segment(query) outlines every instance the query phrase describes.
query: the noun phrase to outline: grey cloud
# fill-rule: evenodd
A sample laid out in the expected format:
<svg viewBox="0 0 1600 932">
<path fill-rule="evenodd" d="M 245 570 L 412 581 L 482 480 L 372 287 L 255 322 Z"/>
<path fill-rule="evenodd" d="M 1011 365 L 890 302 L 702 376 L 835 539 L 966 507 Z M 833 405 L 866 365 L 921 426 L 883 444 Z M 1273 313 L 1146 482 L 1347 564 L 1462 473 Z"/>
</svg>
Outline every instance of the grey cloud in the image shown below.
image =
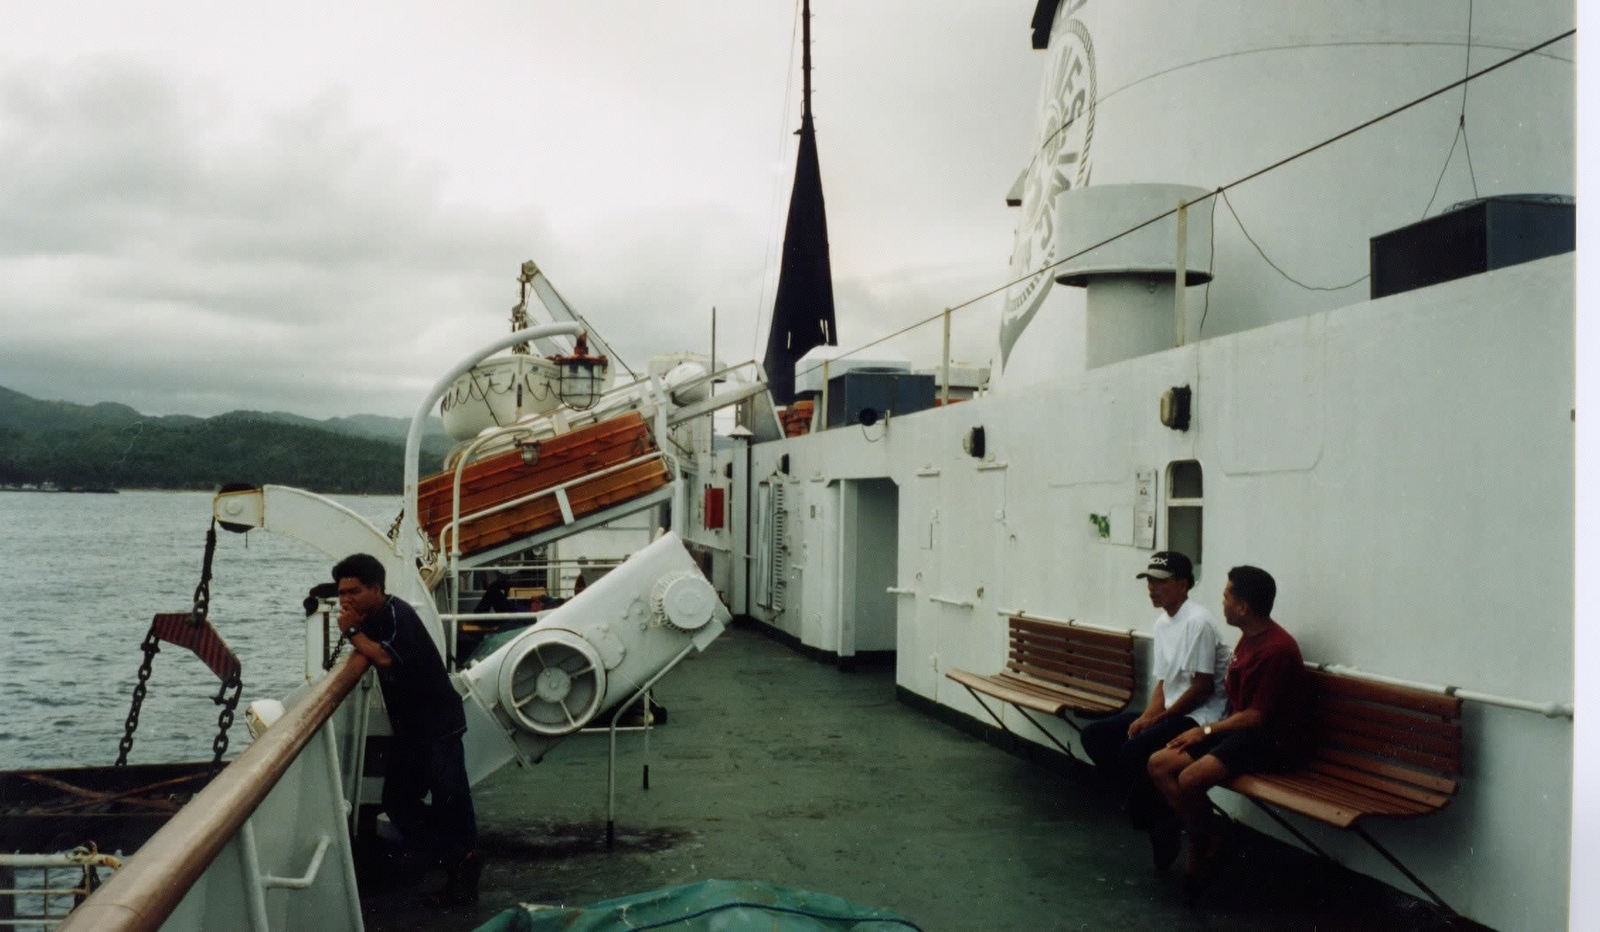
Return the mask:
<svg viewBox="0 0 1600 932">
<path fill-rule="evenodd" d="M 369 400 L 385 393 L 365 386 L 396 384 L 395 366 L 440 367 L 417 341 L 443 318 L 510 308 L 521 255 L 547 237 L 538 216 L 515 217 L 441 203 L 437 172 L 409 163 L 382 135 L 354 130 L 337 97 L 329 96 L 257 127 L 226 126 L 222 109 L 147 69 L 99 61 L 80 71 L 0 77 L 0 160 L 15 168 L 0 179 L 0 318 L 8 334 L 0 349 L 0 385 L 37 395 L 79 401 L 152 399 L 150 413 L 213 413 L 233 407 L 269 407 L 259 396 L 270 385 L 279 398 L 313 400 L 316 413 L 355 414 L 344 394 Z M 97 375 L 49 389 L 91 358 Z M 378 410 L 388 414 L 406 406 L 390 397 Z"/>
</svg>

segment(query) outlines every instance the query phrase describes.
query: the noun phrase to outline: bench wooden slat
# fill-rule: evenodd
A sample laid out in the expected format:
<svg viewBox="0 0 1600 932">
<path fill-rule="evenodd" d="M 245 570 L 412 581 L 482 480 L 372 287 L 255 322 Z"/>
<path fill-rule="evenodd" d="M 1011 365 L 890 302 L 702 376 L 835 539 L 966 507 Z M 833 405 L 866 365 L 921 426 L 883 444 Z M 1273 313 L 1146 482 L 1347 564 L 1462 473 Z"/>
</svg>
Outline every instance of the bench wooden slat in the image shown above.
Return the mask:
<svg viewBox="0 0 1600 932">
<path fill-rule="evenodd" d="M 1446 795 L 1453 794 L 1458 786 L 1457 781 L 1447 776 L 1373 760 L 1335 749 L 1322 749 L 1315 755 L 1318 759 L 1335 765 L 1358 769 L 1389 779 L 1405 782 L 1423 789 Z"/>
<path fill-rule="evenodd" d="M 1371 798 L 1376 803 L 1384 803 L 1402 807 L 1408 804 L 1427 809 L 1441 808 L 1449 802 L 1449 793 L 1435 792 L 1419 787 L 1407 780 L 1398 780 L 1320 759 L 1301 772 L 1307 780 L 1322 783 L 1357 797 Z"/>
<path fill-rule="evenodd" d="M 1427 692 L 1411 688 L 1363 680 L 1321 671 L 1308 671 L 1319 691 L 1325 694 L 1342 695 L 1382 705 L 1391 706 L 1436 716 L 1442 719 L 1456 720 L 1460 718 L 1462 701 L 1459 697 Z"/>
<path fill-rule="evenodd" d="M 1395 814 L 1399 811 L 1415 814 L 1411 810 L 1419 807 L 1413 806 L 1403 809 L 1394 800 L 1354 791 L 1338 782 L 1320 778 L 1314 779 L 1302 773 L 1297 775 L 1268 774 L 1252 775 L 1274 788 L 1276 793 L 1284 802 L 1280 803 L 1298 811 L 1309 808 L 1313 810 L 1328 806 L 1334 807 L 1344 813 L 1356 814 L 1356 818 L 1377 814 Z"/>
<path fill-rule="evenodd" d="M 1125 645 L 1131 644 L 1131 638 L 1127 633 L 1104 631 L 1072 625 L 1017 617 L 1013 616 L 1007 620 L 1014 637 L 1017 632 L 1023 632 L 1057 638 L 1087 645 L 1102 645 L 1120 649 Z"/>
<path fill-rule="evenodd" d="M 1040 637 L 1019 637 L 1011 642 L 1011 653 L 1039 653 L 1048 657 L 1056 657 L 1064 663 L 1071 663 L 1079 658 L 1109 665 L 1123 665 L 1128 655 L 1128 646 L 1112 647 L 1100 644 L 1091 644 L 1063 639 L 1044 639 Z"/>
<path fill-rule="evenodd" d="M 1098 631 L 1064 624 L 1009 617 L 1006 667 L 991 676 L 960 670 L 946 670 L 946 676 L 969 689 L 1024 708 L 1058 716 L 1068 712 L 1089 717 L 1100 717 L 1125 709 L 1134 689 L 1132 635 Z"/>
<path fill-rule="evenodd" d="M 1125 635 L 1109 634 L 1081 629 L 1064 632 L 1051 632 L 1018 629 L 1011 632 L 1009 642 L 1014 645 L 1038 645 L 1042 647 L 1074 652 L 1098 653 L 1108 657 L 1119 655 L 1127 649 L 1127 639 Z"/>
<path fill-rule="evenodd" d="M 1305 776 L 1288 776 L 1272 775 L 1266 779 L 1288 792 L 1296 792 L 1309 799 L 1338 806 L 1343 809 L 1367 815 L 1377 815 L 1403 817 L 1425 814 L 1439 807 L 1401 797 L 1391 796 L 1362 786 L 1324 778 L 1312 779 Z"/>
<path fill-rule="evenodd" d="M 1378 758 L 1393 760 L 1414 767 L 1454 774 L 1460 771 L 1459 750 L 1453 754 L 1430 753 L 1379 740 L 1373 740 L 1358 734 L 1337 731 L 1324 735 L 1323 739 L 1331 746 L 1347 748 Z"/>
<path fill-rule="evenodd" d="M 1321 694 L 1320 705 L 1324 720 L 1371 723 L 1395 728 L 1413 734 L 1439 740 L 1459 742 L 1461 735 L 1460 719 L 1447 719 L 1369 703 L 1362 703 L 1338 694 Z"/>
<path fill-rule="evenodd" d="M 997 677 L 979 675 L 960 670 L 947 670 L 946 676 L 964 686 L 1006 702 L 1052 715 L 1058 715 L 1064 700 L 1060 696 L 1050 697 L 1036 691 L 1024 690 Z"/>
<path fill-rule="evenodd" d="M 1037 675 L 1049 678 L 1061 671 L 1070 670 L 1074 678 L 1100 682 L 1112 689 L 1132 689 L 1133 678 L 1124 661 L 1121 667 L 1101 660 L 1038 652 L 1012 653 L 1007 668 L 1015 670 L 1026 669 Z"/>
<path fill-rule="evenodd" d="M 1439 761 L 1459 759 L 1461 743 L 1459 737 L 1451 738 L 1413 732 L 1380 723 L 1345 717 L 1336 719 L 1324 719 L 1317 727 L 1317 735 L 1320 743 L 1333 746 L 1358 746 L 1370 751 L 1376 746 L 1384 750 L 1372 752 L 1388 756 L 1419 755 Z M 1419 766 L 1430 766 L 1443 769 L 1440 764 L 1419 758 L 1411 761 Z"/>
<path fill-rule="evenodd" d="M 1105 689 L 1102 685 L 1094 681 L 1057 674 L 1046 677 L 1035 676 L 1028 670 L 1003 671 L 995 676 L 1002 681 L 1021 681 L 1031 688 L 1048 692 L 1059 692 L 1092 699 L 1100 704 L 1113 704 L 1120 708 L 1131 698 L 1131 692 Z"/>
<path fill-rule="evenodd" d="M 946 677 L 975 690 L 1013 704 L 1051 715 L 1060 715 L 1064 710 L 1090 715 L 1100 715 L 1120 710 L 1125 704 L 1094 693 L 1045 686 L 1008 675 L 982 676 L 959 670 L 949 670 Z"/>
<path fill-rule="evenodd" d="M 1019 679 L 1002 674 L 1001 678 L 1008 682 L 1022 684 L 1020 688 L 1037 691 L 1041 695 L 1046 695 L 1059 699 L 1059 706 L 1056 714 L 1066 711 L 1097 717 L 1120 710 L 1126 703 L 1126 698 L 1110 696 L 1092 691 L 1076 689 L 1053 684 L 1047 687 L 1040 684 Z"/>
<path fill-rule="evenodd" d="M 1373 794 L 1339 781 L 1308 777 L 1302 771 L 1290 774 L 1244 774 L 1224 784 L 1230 789 L 1340 828 L 1348 828 L 1361 818 L 1368 816 L 1411 817 L 1428 814 L 1440 808 L 1405 799 Z"/>
<path fill-rule="evenodd" d="M 1342 829 L 1348 828 L 1364 815 L 1360 810 L 1340 805 L 1322 798 L 1310 796 L 1287 785 L 1274 775 L 1244 774 L 1222 784 L 1229 789 L 1247 796 L 1317 820 Z"/>
</svg>

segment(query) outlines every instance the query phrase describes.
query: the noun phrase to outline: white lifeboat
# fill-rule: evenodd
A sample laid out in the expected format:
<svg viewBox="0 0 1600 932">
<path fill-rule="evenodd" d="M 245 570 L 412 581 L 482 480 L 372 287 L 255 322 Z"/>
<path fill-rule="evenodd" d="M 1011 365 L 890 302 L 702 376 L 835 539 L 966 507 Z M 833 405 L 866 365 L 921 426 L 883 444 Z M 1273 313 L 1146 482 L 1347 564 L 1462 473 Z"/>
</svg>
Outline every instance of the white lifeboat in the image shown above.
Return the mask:
<svg viewBox="0 0 1600 932">
<path fill-rule="evenodd" d="M 584 336 L 580 336 L 572 353 L 549 357 L 521 353 L 489 358 L 457 379 L 440 401 L 440 412 L 447 434 L 457 442 L 472 439 L 485 429 L 510 425 L 530 416 L 544 415 L 564 406 L 583 411 L 594 405 L 609 383 L 610 372 L 608 357 L 589 354 Z"/>
</svg>

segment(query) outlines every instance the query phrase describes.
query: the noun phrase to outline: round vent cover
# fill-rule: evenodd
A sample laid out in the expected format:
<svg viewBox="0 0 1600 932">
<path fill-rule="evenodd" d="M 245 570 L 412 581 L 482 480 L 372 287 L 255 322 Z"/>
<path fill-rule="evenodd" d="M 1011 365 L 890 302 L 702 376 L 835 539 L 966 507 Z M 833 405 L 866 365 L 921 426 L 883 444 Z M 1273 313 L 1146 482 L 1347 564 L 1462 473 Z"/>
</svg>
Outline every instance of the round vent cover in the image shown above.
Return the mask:
<svg viewBox="0 0 1600 932">
<path fill-rule="evenodd" d="M 666 575 L 660 578 L 653 589 L 652 600 L 655 616 L 659 622 L 682 631 L 692 631 L 703 627 L 712 617 L 718 598 L 712 586 L 696 571 L 689 570 Z"/>
<path fill-rule="evenodd" d="M 500 669 L 499 688 L 501 705 L 518 725 L 537 734 L 556 736 L 568 734 L 582 728 L 598 711 L 606 689 L 605 668 L 596 649 L 576 633 L 562 629 L 533 630 L 517 645 Z"/>
</svg>

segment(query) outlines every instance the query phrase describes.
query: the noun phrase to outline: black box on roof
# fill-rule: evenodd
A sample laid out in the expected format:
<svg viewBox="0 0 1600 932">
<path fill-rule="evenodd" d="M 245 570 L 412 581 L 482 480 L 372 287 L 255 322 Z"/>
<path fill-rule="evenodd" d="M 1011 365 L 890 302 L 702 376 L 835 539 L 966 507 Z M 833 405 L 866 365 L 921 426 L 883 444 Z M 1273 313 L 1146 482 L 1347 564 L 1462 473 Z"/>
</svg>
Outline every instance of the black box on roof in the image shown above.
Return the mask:
<svg viewBox="0 0 1600 932">
<path fill-rule="evenodd" d="M 852 370 L 830 379 L 826 423 L 829 428 L 860 423 L 877 423 L 888 413 L 902 415 L 935 407 L 935 381 L 933 375 L 864 367 Z"/>
<path fill-rule="evenodd" d="M 1378 298 L 1575 250 L 1575 200 L 1559 195 L 1502 195 L 1465 202 L 1441 214 L 1370 239 L 1370 297 Z"/>
</svg>

